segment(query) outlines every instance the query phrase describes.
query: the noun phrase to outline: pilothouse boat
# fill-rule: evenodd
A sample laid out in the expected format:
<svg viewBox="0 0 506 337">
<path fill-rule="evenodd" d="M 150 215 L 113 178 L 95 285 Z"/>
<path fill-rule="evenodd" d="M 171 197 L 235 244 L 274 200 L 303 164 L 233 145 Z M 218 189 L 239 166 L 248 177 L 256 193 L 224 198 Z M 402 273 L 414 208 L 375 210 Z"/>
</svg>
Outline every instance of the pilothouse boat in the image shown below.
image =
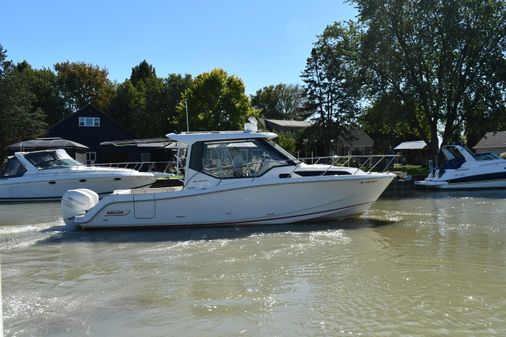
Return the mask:
<svg viewBox="0 0 506 337">
<path fill-rule="evenodd" d="M 395 176 L 388 173 L 368 173 L 356 168 L 325 165 L 307 165 L 299 161 L 272 141 L 276 134 L 256 131 L 256 124 L 251 120 L 244 132 L 232 132 L 168 134 L 168 138 L 187 148 L 184 183 L 183 187 L 153 188 L 133 190 L 118 190 L 99 201 L 90 190 L 69 190 L 62 199 L 62 214 L 67 224 L 77 225 L 83 228 L 169 226 L 208 226 L 270 224 L 283 224 L 304 221 L 337 219 L 360 215 L 378 198 Z"/>
<path fill-rule="evenodd" d="M 87 188 L 99 194 L 108 194 L 117 189 L 124 188 L 132 188 L 150 186 L 158 178 L 153 174 L 128 169 L 97 167 L 88 167 L 78 162 L 71 157 L 62 149 L 46 150 L 30 152 L 17 152 L 12 156 L 8 157 L 0 171 L 0 202 L 17 202 L 51 200 L 59 200 L 67 190 L 79 188 Z"/>
</svg>

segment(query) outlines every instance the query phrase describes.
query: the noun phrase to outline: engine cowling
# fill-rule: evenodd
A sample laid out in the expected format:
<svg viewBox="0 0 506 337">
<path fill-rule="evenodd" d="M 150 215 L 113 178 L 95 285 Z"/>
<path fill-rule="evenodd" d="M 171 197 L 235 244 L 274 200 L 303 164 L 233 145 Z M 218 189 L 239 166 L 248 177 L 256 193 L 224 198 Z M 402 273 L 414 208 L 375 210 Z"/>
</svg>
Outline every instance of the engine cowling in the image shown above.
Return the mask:
<svg viewBox="0 0 506 337">
<path fill-rule="evenodd" d="M 99 201 L 99 197 L 97 193 L 91 190 L 87 189 L 76 189 L 74 190 L 68 190 L 63 196 L 61 202 L 61 214 L 64 219 L 72 219 L 76 216 L 80 215 L 84 215 L 87 211 L 96 205 Z"/>
</svg>

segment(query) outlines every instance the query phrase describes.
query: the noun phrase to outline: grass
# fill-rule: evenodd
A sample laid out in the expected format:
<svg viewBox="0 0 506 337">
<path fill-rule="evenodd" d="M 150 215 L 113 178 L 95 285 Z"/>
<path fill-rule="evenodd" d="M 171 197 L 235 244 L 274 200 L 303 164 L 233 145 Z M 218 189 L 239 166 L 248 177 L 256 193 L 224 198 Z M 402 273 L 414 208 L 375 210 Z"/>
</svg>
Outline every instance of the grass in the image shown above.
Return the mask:
<svg viewBox="0 0 506 337">
<path fill-rule="evenodd" d="M 429 171 L 427 167 L 419 165 L 412 165 L 408 164 L 404 165 L 398 164 L 394 164 L 393 169 L 395 171 L 401 171 L 406 172 L 407 175 L 412 176 L 424 176 L 428 175 Z"/>
</svg>

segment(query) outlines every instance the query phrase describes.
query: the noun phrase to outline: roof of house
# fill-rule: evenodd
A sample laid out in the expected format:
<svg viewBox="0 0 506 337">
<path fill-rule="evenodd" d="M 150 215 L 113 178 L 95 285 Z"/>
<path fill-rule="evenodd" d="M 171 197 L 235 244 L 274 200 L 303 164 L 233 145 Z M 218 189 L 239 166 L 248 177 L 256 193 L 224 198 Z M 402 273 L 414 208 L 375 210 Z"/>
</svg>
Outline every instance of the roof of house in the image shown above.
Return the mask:
<svg viewBox="0 0 506 337">
<path fill-rule="evenodd" d="M 485 135 L 473 148 L 476 149 L 499 148 L 506 147 L 506 131 L 499 131 L 495 132 L 487 132 Z"/>
<path fill-rule="evenodd" d="M 394 148 L 394 150 L 418 150 L 423 149 L 428 145 L 422 140 L 419 140 L 415 141 L 408 141 L 400 143 L 399 145 Z"/>
<path fill-rule="evenodd" d="M 352 138 L 351 140 L 344 139 L 344 136 L 340 137 L 340 141 L 343 143 L 347 143 L 353 147 L 371 147 L 375 144 L 374 143 L 373 139 L 359 128 L 357 127 L 348 127 L 348 129 Z"/>
</svg>

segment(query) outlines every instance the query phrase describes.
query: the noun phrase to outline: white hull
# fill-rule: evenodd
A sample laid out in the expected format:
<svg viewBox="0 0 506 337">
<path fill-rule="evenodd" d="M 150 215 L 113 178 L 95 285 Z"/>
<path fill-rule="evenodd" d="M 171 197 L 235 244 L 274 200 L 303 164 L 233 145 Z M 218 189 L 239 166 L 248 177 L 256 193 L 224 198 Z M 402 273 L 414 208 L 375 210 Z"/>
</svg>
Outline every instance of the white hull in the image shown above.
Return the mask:
<svg viewBox="0 0 506 337">
<path fill-rule="evenodd" d="M 59 200 L 67 190 L 80 188 L 84 188 L 92 190 L 99 194 L 107 194 L 117 189 L 128 188 L 135 188 L 149 186 L 156 180 L 154 176 L 150 174 L 143 174 L 138 172 L 135 174 L 123 174 L 116 172 L 111 172 L 107 173 L 101 172 L 68 172 L 57 174 L 45 174 L 32 175 L 0 181 L 0 202 L 32 201 L 55 200 Z"/>
<path fill-rule="evenodd" d="M 78 225 L 83 228 L 132 227 L 168 227 L 284 224 L 303 221 L 331 220 L 360 215 L 376 200 L 392 180 L 394 175 L 386 174 L 369 174 L 365 176 L 334 177 L 330 176 L 303 178 L 266 184 L 261 182 L 223 186 L 201 190 L 164 191 L 164 189 L 149 189 L 144 193 L 124 191 L 107 196 L 85 215 L 66 220 L 67 223 Z"/>
<path fill-rule="evenodd" d="M 67 190 L 76 189 L 88 189 L 100 194 L 112 193 L 115 189 L 128 188 L 137 188 L 151 185 L 156 179 L 155 175 L 151 173 L 139 172 L 135 170 L 116 168 L 88 167 L 74 160 L 62 149 L 29 152 L 16 152 L 14 156 L 8 157 L 0 171 L 0 202 L 18 202 L 52 200 L 59 200 Z"/>
<path fill-rule="evenodd" d="M 506 189 L 506 180 L 492 180 L 476 181 L 468 182 L 452 183 L 437 181 L 429 179 L 424 179 L 426 180 L 414 182 L 417 186 L 435 190 L 457 190 L 480 189 Z"/>
</svg>

